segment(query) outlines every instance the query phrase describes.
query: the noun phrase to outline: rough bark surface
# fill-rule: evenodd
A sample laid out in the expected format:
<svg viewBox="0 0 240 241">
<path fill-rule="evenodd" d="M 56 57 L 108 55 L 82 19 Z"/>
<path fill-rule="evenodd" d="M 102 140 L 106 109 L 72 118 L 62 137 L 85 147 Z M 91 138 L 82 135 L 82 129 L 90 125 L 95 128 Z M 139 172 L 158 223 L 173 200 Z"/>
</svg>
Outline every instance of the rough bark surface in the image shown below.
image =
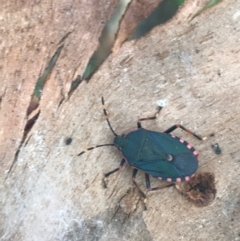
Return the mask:
<svg viewBox="0 0 240 241">
<path fill-rule="evenodd" d="M 72 2 L 60 1 L 27 3 L 6 1 L 1 4 L 1 50 L 0 69 L 1 73 L 0 100 L 0 156 L 1 160 L 0 213 L 0 240 L 102 240 L 236 240 L 240 240 L 240 191 L 239 187 L 240 175 L 240 131 L 238 127 L 240 120 L 239 104 L 240 100 L 240 0 L 226 0 L 190 21 L 183 10 L 183 18 L 187 21 L 178 21 L 181 15 L 164 25 L 154 28 L 148 35 L 137 41 L 127 42 L 115 53 L 110 56 L 91 79 L 89 83 L 82 82 L 69 99 L 59 103 L 76 74 L 82 73 L 91 55 L 98 44 L 98 38 L 105 22 L 109 19 L 116 4 L 111 2 L 85 1 Z M 115 148 L 110 147 L 100 148 L 79 157 L 76 155 L 88 146 L 113 142 L 113 137 L 103 116 L 100 99 L 101 95 L 105 97 L 106 105 L 113 128 L 119 134 L 136 128 L 137 118 L 151 115 L 156 111 L 157 101 L 165 102 L 165 106 L 157 120 L 144 123 L 144 127 L 153 130 L 162 131 L 178 122 L 204 136 L 214 133 L 206 142 L 200 142 L 177 129 L 175 133 L 192 143 L 200 153 L 201 162 L 199 171 L 210 171 L 214 173 L 217 181 L 217 197 L 211 205 L 204 208 L 198 208 L 192 205 L 173 188 L 162 190 L 148 195 L 147 211 L 143 211 L 142 203 L 132 186 L 131 179 L 131 167 L 125 166 L 121 172 L 110 177 L 109 186 L 106 190 L 102 186 L 103 174 L 119 166 L 121 156 Z M 21 142 L 26 121 L 26 113 L 37 79 L 56 49 L 56 45 L 67 32 L 72 32 L 67 39 L 58 61 L 44 88 L 40 106 L 40 115 L 21 148 L 13 170 L 5 181 L 8 171 Z M 222 150 L 222 155 L 216 155 L 210 146 L 217 142 Z M 144 175 L 140 174 L 136 180 L 144 189 Z M 66 145 L 65 141 L 70 136 L 73 140 L 70 145 Z M 159 185 L 159 181 L 153 179 L 152 186 Z"/>
</svg>

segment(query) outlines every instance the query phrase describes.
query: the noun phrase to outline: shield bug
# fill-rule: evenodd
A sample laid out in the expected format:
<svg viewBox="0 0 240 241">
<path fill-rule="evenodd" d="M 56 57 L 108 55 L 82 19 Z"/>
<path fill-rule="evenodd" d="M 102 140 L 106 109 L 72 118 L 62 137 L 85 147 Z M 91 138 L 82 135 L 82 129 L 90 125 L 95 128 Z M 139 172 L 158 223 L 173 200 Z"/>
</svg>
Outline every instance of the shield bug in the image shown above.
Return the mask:
<svg viewBox="0 0 240 241">
<path fill-rule="evenodd" d="M 175 182 L 188 181 L 193 177 L 198 168 L 198 153 L 193 146 L 181 138 L 169 134 L 176 129 L 179 128 L 198 139 L 199 140 L 205 140 L 205 139 L 189 130 L 183 126 L 179 124 L 174 125 L 163 132 L 159 132 L 148 130 L 143 128 L 141 122 L 143 121 L 156 119 L 158 114 L 162 108 L 160 107 L 158 112 L 153 117 L 143 118 L 139 119 L 137 123 L 137 130 L 131 132 L 125 135 L 117 135 L 111 126 L 104 103 L 104 99 L 102 96 L 102 101 L 103 111 L 110 129 L 115 136 L 113 143 L 94 146 L 89 148 L 85 151 L 79 152 L 78 157 L 87 151 L 100 147 L 107 146 L 116 146 L 123 156 L 122 160 L 117 168 L 109 172 L 104 175 L 104 186 L 107 187 L 107 178 L 114 173 L 120 170 L 126 162 L 133 168 L 132 181 L 145 200 L 146 196 L 135 180 L 138 170 L 144 171 L 145 175 L 146 187 L 148 191 L 153 191 L 174 185 Z M 163 181 L 170 182 L 170 184 L 164 186 L 160 186 L 152 188 L 150 181 L 150 175 Z"/>
</svg>

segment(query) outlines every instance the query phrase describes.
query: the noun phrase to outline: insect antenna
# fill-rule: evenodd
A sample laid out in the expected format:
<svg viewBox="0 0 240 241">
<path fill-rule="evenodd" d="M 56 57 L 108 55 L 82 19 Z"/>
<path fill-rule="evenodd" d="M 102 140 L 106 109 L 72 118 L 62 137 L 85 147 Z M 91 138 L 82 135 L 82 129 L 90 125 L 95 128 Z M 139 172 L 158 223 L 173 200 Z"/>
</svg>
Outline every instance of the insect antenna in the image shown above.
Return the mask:
<svg viewBox="0 0 240 241">
<path fill-rule="evenodd" d="M 104 102 L 104 98 L 102 96 L 102 106 L 105 117 L 107 121 L 109 127 L 112 132 L 115 136 L 118 136 L 113 129 L 108 118 L 107 112 L 105 108 Z"/>
<path fill-rule="evenodd" d="M 113 129 L 108 118 L 107 112 L 105 108 L 104 102 L 104 98 L 102 96 L 102 105 L 103 111 L 109 127 L 110 127 L 110 129 L 115 136 L 118 136 Z M 83 151 L 78 154 L 78 156 L 79 156 L 87 152 L 96 148 L 107 146 L 114 146 L 116 145 L 112 143 L 110 144 L 104 144 L 98 145 L 91 147 L 90 147 Z"/>
<path fill-rule="evenodd" d="M 113 144 L 102 144 L 100 145 L 99 145 L 88 148 L 85 150 L 79 153 L 77 156 L 79 156 L 87 152 L 96 148 L 97 148 L 105 146 L 116 146 Z"/>
</svg>

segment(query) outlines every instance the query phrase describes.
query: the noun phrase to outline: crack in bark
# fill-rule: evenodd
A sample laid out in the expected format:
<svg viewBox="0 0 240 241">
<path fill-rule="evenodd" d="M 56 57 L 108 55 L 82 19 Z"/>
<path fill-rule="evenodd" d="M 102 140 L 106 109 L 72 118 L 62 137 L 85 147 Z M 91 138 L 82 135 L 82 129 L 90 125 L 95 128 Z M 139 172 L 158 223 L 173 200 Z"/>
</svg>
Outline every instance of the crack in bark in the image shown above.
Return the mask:
<svg viewBox="0 0 240 241">
<path fill-rule="evenodd" d="M 58 47 L 58 48 L 52 57 L 42 75 L 42 76 L 38 78 L 34 91 L 32 98 L 29 105 L 27 109 L 27 116 L 29 116 L 39 105 L 39 104 L 41 97 L 41 93 L 43 90 L 44 86 L 54 67 L 60 55 L 62 49 L 64 45 L 62 43 L 62 45 Z"/>
<path fill-rule="evenodd" d="M 111 53 L 115 42 L 118 30 L 119 30 L 120 24 L 128 8 L 128 7 L 132 0 L 128 0 L 124 2 L 120 0 L 117 6 L 110 19 L 104 27 L 102 31 L 101 35 L 99 38 L 99 44 L 98 46 L 92 55 L 86 67 L 82 76 L 82 79 L 87 81 L 88 82 L 89 82 L 91 77 L 108 57 Z"/>
<path fill-rule="evenodd" d="M 68 32 L 59 42 L 60 45 L 55 52 L 48 64 L 43 73 L 38 79 L 35 87 L 34 90 L 32 98 L 26 112 L 27 117 L 35 110 L 36 110 L 39 105 L 39 104 L 41 97 L 41 93 L 47 80 L 51 73 L 57 61 L 64 46 L 64 44 L 60 44 L 68 37 L 71 32 Z M 14 166 L 17 161 L 19 153 L 25 141 L 28 134 L 36 122 L 39 116 L 41 111 L 39 110 L 33 117 L 28 120 L 24 128 L 24 132 L 20 143 L 18 147 L 14 156 L 14 158 L 11 165 L 6 177 L 5 180 L 6 181 L 10 174 Z M 25 144 L 25 146 L 26 146 L 30 138 L 29 136 L 29 138 Z M 1 96 L 0 98 L 0 105 L 1 103 Z"/>
<path fill-rule="evenodd" d="M 27 122 L 25 126 L 23 136 L 21 141 L 14 156 L 14 158 L 9 170 L 5 179 L 5 181 L 6 181 L 12 170 L 14 166 L 17 161 L 19 153 L 25 141 L 28 134 L 32 128 L 39 116 L 40 115 L 40 111 L 37 111 L 39 112 L 35 115 L 29 120 Z M 28 141 L 25 144 L 26 147 Z"/>
<path fill-rule="evenodd" d="M 1 105 L 3 98 L 4 97 L 6 93 L 7 87 L 6 87 L 3 93 L 0 97 L 0 111 L 1 109 Z"/>
</svg>

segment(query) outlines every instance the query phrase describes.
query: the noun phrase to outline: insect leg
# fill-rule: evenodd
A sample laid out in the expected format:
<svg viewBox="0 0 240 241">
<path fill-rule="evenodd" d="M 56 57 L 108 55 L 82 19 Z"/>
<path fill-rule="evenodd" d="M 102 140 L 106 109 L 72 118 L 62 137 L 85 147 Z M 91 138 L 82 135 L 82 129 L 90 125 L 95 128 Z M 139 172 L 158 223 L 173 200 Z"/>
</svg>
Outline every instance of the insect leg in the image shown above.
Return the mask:
<svg viewBox="0 0 240 241">
<path fill-rule="evenodd" d="M 138 129 L 142 128 L 141 123 L 141 121 L 149 120 L 153 120 L 157 118 L 158 113 L 161 111 L 162 107 L 159 107 L 157 112 L 154 116 L 145 118 L 140 118 L 137 123 L 137 125 Z"/>
<path fill-rule="evenodd" d="M 145 177 L 146 185 L 147 190 L 151 189 L 151 185 L 150 181 L 149 174 L 145 173 Z"/>
<path fill-rule="evenodd" d="M 179 124 L 177 124 L 171 127 L 165 131 L 163 132 L 166 133 L 170 133 L 175 130 L 175 129 L 180 128 L 185 131 L 189 134 L 193 136 L 199 140 L 200 140 L 204 141 L 206 138 L 207 137 L 202 137 L 191 131 L 183 126 Z"/>
<path fill-rule="evenodd" d="M 156 188 L 151 188 L 150 177 L 149 179 L 149 174 L 146 174 L 145 172 L 146 187 L 148 191 L 155 191 L 166 188 L 172 186 L 176 185 L 173 183 L 161 186 L 155 187 Z"/>
<path fill-rule="evenodd" d="M 144 209 L 147 210 L 146 205 L 145 206 L 147 199 L 145 193 L 141 190 L 139 186 L 136 182 L 135 180 L 137 172 L 138 172 L 138 169 L 134 168 L 133 170 L 132 177 L 132 181 L 137 188 L 140 193 L 144 199 Z"/>
<path fill-rule="evenodd" d="M 107 188 L 107 183 L 108 179 L 107 178 L 112 174 L 122 169 L 123 166 L 125 162 L 125 158 L 124 160 L 123 158 L 119 166 L 119 167 L 105 174 L 104 175 L 103 184 L 104 182 L 104 188 Z"/>
</svg>

